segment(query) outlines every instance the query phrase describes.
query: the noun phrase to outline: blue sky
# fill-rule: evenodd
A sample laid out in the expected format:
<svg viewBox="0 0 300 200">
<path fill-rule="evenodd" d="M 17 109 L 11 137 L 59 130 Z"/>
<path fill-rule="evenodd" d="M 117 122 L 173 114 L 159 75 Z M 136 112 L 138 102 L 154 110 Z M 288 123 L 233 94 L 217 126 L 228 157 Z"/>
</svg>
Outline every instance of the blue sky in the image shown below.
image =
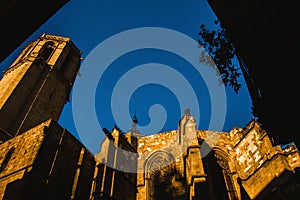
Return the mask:
<svg viewBox="0 0 300 200">
<path fill-rule="evenodd" d="M 197 59 L 197 47 L 192 45 L 199 39 L 198 33 L 200 24 L 204 24 L 208 27 L 213 28 L 213 22 L 216 18 L 205 0 L 191 0 L 187 1 L 173 0 L 132 0 L 128 1 L 120 0 L 72 0 L 59 11 L 34 33 L 13 53 L 1 63 L 1 70 L 6 69 L 21 51 L 21 47 L 45 33 L 69 37 L 82 52 L 82 68 L 73 88 L 70 101 L 65 106 L 59 122 L 61 126 L 67 129 L 87 146 L 94 153 L 98 151 L 104 135 L 100 128 L 112 129 L 115 124 L 125 132 L 130 129 L 131 123 L 130 118 L 136 113 L 139 120 L 139 130 L 143 130 L 145 135 L 177 129 L 178 123 L 184 109 L 191 108 L 191 114 L 195 116 L 199 129 L 205 129 L 216 128 L 216 131 L 230 131 L 234 126 L 243 127 L 251 120 L 251 101 L 246 87 L 241 77 L 242 88 L 236 95 L 232 88 L 219 86 L 212 76 L 203 74 L 210 67 L 194 64 Z M 91 119 L 90 111 L 94 112 L 96 120 Z M 192 44 L 189 50 L 187 44 Z M 216 121 L 222 121 L 216 125 Z"/>
</svg>

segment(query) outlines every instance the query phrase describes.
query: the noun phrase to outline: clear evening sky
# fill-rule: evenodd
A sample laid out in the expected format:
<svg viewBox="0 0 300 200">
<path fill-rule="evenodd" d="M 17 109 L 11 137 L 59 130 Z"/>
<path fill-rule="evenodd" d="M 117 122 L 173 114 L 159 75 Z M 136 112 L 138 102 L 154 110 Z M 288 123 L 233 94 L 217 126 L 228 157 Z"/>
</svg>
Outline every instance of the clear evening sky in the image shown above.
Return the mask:
<svg viewBox="0 0 300 200">
<path fill-rule="evenodd" d="M 192 43 L 198 41 L 199 25 L 204 24 L 210 28 L 214 27 L 213 22 L 216 18 L 205 0 L 126 0 L 71 0 L 42 26 L 37 30 L 13 53 L 1 63 L 1 70 L 5 70 L 22 50 L 21 48 L 44 33 L 69 37 L 82 52 L 82 68 L 75 82 L 69 102 L 65 106 L 59 122 L 61 126 L 67 129 L 93 152 L 97 152 L 104 135 L 100 128 L 106 128 L 110 130 L 116 125 L 125 132 L 131 128 L 131 118 L 136 112 L 139 122 L 139 129 L 145 135 L 177 129 L 179 119 L 186 108 L 190 108 L 192 115 L 196 115 L 198 129 L 208 129 L 214 127 L 220 131 L 230 131 L 234 126 L 243 127 L 252 119 L 250 97 L 242 76 L 240 80 L 242 87 L 237 95 L 232 88 L 226 87 L 223 94 L 218 84 L 202 73 L 200 67 L 209 67 L 195 64 L 190 60 L 197 59 L 197 50 Z M 89 107 L 94 109 L 98 125 L 94 130 L 95 125 L 89 125 L 93 120 L 89 119 Z M 211 120 L 218 120 L 224 116 L 224 121 L 218 126 L 211 126 Z M 83 134 L 76 123 L 84 124 L 83 128 L 89 126 Z M 74 100 L 82 102 L 74 106 Z M 222 93 L 221 98 L 213 92 Z M 95 87 L 96 92 L 88 91 Z M 84 86 L 79 89 L 79 83 Z M 187 48 L 191 43 L 191 50 Z M 95 94 L 90 97 L 86 94 Z M 96 82 L 92 82 L 94 78 Z"/>
</svg>

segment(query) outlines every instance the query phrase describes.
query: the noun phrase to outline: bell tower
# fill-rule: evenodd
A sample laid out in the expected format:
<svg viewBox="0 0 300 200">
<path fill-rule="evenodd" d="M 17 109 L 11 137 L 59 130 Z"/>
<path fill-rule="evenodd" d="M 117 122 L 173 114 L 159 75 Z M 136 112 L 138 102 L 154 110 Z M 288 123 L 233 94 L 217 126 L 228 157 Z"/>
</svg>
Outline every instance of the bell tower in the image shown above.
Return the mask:
<svg viewBox="0 0 300 200">
<path fill-rule="evenodd" d="M 58 121 L 64 105 L 69 99 L 70 92 L 80 66 L 81 60 L 81 53 L 69 38 L 65 37 L 44 34 L 26 46 L 20 55 L 4 73 L 0 83 L 0 140 L 3 141 L 16 136 L 29 129 L 50 118 Z"/>
</svg>

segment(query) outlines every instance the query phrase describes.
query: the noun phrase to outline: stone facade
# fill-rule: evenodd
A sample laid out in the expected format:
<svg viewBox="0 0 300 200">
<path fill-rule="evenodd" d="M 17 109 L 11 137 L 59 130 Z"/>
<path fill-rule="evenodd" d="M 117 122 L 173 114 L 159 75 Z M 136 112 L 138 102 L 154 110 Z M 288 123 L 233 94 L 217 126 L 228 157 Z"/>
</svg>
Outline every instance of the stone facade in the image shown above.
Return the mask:
<svg viewBox="0 0 300 200">
<path fill-rule="evenodd" d="M 235 127 L 229 132 L 219 132 L 208 130 L 196 130 L 197 125 L 188 108 L 179 121 L 178 129 L 152 135 L 144 135 L 137 130 L 137 120 L 135 115 L 133 121 L 132 128 L 129 132 L 125 133 L 116 126 L 110 131 L 104 128 L 105 139 L 101 143 L 101 151 L 94 155 L 79 141 L 69 132 L 57 123 L 61 110 L 66 102 L 80 64 L 80 52 L 68 38 L 44 34 L 25 48 L 23 52 L 5 73 L 0 83 L 0 142 L 0 199 L 34 199 L 119 200 L 153 200 L 168 199 L 189 200 L 206 199 L 213 200 L 226 199 L 230 200 L 267 199 L 298 199 L 300 192 L 300 181 L 299 177 L 300 159 L 299 149 L 292 143 L 282 146 L 274 144 L 271 137 L 266 131 L 262 130 L 260 124 L 254 120 L 250 121 L 244 128 Z"/>
<path fill-rule="evenodd" d="M 67 196 L 71 199 L 89 199 L 91 184 L 93 180 L 95 165 L 94 157 L 75 137 L 66 130 L 62 128 L 53 120 L 49 120 L 27 131 L 20 135 L 1 144 L 1 154 L 0 158 L 1 162 L 0 181 L 0 199 L 66 199 Z"/>
</svg>

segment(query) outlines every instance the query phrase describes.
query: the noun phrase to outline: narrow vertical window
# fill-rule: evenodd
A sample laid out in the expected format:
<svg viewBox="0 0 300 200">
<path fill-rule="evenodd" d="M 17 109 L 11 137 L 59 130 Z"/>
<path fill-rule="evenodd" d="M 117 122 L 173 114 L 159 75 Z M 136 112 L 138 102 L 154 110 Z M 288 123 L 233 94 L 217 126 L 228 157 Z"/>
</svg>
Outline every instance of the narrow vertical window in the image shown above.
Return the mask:
<svg viewBox="0 0 300 200">
<path fill-rule="evenodd" d="M 6 167 L 15 149 L 13 146 L 12 148 L 10 148 L 8 152 L 6 154 L 3 160 L 0 164 L 0 172 L 4 171 L 4 170 Z"/>
<path fill-rule="evenodd" d="M 45 43 L 39 53 L 39 57 L 43 58 L 43 59 L 46 63 L 54 50 L 54 42 L 50 41 L 49 41 Z"/>
<path fill-rule="evenodd" d="M 72 51 L 70 52 L 69 52 L 64 61 L 61 67 L 60 71 L 64 74 L 65 74 L 70 62 L 72 59 L 73 55 L 74 55 Z"/>
</svg>

